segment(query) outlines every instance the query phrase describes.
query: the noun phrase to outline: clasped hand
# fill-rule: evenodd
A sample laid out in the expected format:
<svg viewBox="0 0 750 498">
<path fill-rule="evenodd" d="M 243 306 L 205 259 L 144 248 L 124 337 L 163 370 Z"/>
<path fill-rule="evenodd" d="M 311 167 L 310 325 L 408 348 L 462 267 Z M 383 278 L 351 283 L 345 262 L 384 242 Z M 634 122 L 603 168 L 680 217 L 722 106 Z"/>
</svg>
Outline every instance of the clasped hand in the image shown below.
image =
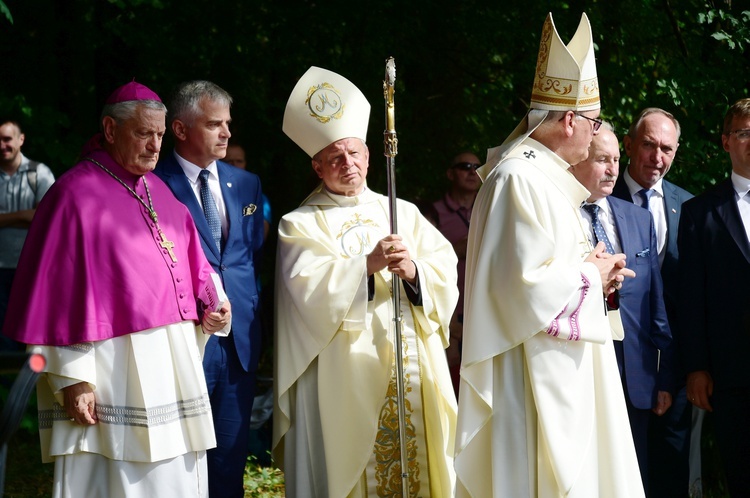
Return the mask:
<svg viewBox="0 0 750 498">
<path fill-rule="evenodd" d="M 599 242 L 593 251 L 585 260 L 594 264 L 598 269 L 600 273 L 602 284 L 602 289 L 605 296 L 609 295 L 621 288 L 626 277 L 631 278 L 635 277 L 635 272 L 625 267 L 626 263 L 626 257 L 623 253 L 613 254 L 606 253 L 604 242 Z"/>
<path fill-rule="evenodd" d="M 379 241 L 367 257 L 367 266 L 368 276 L 373 274 L 387 267 L 388 271 L 410 283 L 416 282 L 416 268 L 405 245 L 403 245 L 401 236 L 395 234 L 391 234 Z"/>
</svg>

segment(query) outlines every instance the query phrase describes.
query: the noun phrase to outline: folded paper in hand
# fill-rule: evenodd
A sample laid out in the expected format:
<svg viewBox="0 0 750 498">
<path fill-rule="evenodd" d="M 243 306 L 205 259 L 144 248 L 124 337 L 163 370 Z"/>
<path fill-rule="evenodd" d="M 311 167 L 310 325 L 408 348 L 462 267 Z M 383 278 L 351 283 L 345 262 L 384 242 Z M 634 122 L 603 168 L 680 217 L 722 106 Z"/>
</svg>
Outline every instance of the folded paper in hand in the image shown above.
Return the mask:
<svg viewBox="0 0 750 498">
<path fill-rule="evenodd" d="M 219 311 L 227 300 L 227 297 L 223 288 L 219 275 L 212 272 L 210 281 L 207 281 L 205 290 L 207 298 L 206 307 L 211 311 Z"/>
<path fill-rule="evenodd" d="M 206 298 L 206 308 L 210 311 L 219 311 L 227 300 L 227 297 L 218 274 L 212 272 L 211 279 L 207 281 L 205 288 Z M 219 337 L 225 337 L 229 335 L 229 327 L 226 327 L 226 330 L 222 330 L 218 331 L 213 334 Z"/>
</svg>

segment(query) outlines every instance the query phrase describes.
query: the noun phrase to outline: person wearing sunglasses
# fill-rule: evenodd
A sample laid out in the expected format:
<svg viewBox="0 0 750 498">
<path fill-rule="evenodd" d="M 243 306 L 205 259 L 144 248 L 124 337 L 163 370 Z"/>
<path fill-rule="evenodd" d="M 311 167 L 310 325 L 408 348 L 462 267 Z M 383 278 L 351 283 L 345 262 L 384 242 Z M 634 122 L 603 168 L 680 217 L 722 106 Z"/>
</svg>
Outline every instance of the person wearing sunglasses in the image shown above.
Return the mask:
<svg viewBox="0 0 750 498">
<path fill-rule="evenodd" d="M 466 263 L 466 249 L 470 220 L 474 201 L 481 185 L 481 180 L 475 171 L 482 165 L 480 161 L 474 153 L 466 151 L 454 156 L 446 172 L 446 176 L 450 184 L 448 190 L 442 198 L 432 203 L 428 218 L 451 243 L 458 258 L 458 278 L 459 300 L 451 321 L 450 330 L 450 343 L 446 351 L 454 389 L 457 396 L 459 388 L 459 377 L 463 323 L 463 296 L 464 278 Z"/>
</svg>

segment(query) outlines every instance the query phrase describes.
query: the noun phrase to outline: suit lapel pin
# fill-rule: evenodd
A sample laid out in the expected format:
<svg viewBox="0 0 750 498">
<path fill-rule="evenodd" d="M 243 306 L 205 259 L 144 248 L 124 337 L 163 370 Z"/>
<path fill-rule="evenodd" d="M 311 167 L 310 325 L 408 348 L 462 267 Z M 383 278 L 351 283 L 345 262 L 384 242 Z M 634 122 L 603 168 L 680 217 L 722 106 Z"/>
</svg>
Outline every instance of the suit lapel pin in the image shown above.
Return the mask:
<svg viewBox="0 0 750 498">
<path fill-rule="evenodd" d="M 256 205 L 254 204 L 249 204 L 243 208 L 243 216 L 248 216 L 253 214 L 256 210 Z"/>
<path fill-rule="evenodd" d="M 232 187 L 232 183 L 231 182 L 227 182 L 226 184 L 228 188 L 231 188 Z"/>
<path fill-rule="evenodd" d="M 672 213 L 676 214 L 676 209 L 673 208 L 671 209 Z"/>
</svg>

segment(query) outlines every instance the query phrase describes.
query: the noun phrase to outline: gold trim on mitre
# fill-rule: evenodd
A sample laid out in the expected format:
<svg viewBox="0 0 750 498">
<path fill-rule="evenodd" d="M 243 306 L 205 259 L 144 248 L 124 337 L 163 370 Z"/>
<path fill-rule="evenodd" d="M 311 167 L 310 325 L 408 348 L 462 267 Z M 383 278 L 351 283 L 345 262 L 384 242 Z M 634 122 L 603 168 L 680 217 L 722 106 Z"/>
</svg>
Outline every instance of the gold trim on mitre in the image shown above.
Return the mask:
<svg viewBox="0 0 750 498">
<path fill-rule="evenodd" d="M 587 111 L 600 109 L 600 98 L 591 28 L 588 17 L 583 13 L 577 31 L 568 44 L 564 45 L 557 32 L 550 12 L 546 18 L 543 28 L 531 98 L 530 109 Z"/>
<path fill-rule="evenodd" d="M 365 141 L 369 121 L 370 105 L 362 92 L 346 78 L 326 69 L 312 66 L 299 80 L 290 95 L 284 114 L 282 131 L 311 157 L 332 143 L 344 138 L 359 138 Z"/>
<path fill-rule="evenodd" d="M 567 47 L 562 43 L 549 13 L 544 23 L 537 63 L 529 111 L 517 126 L 499 147 L 489 149 L 487 163 L 476 172 L 484 179 L 492 170 L 501 161 L 529 136 L 544 122 L 550 111 L 587 111 L 600 109 L 599 91 L 591 30 L 587 16 L 583 14 L 577 30 Z"/>
</svg>

